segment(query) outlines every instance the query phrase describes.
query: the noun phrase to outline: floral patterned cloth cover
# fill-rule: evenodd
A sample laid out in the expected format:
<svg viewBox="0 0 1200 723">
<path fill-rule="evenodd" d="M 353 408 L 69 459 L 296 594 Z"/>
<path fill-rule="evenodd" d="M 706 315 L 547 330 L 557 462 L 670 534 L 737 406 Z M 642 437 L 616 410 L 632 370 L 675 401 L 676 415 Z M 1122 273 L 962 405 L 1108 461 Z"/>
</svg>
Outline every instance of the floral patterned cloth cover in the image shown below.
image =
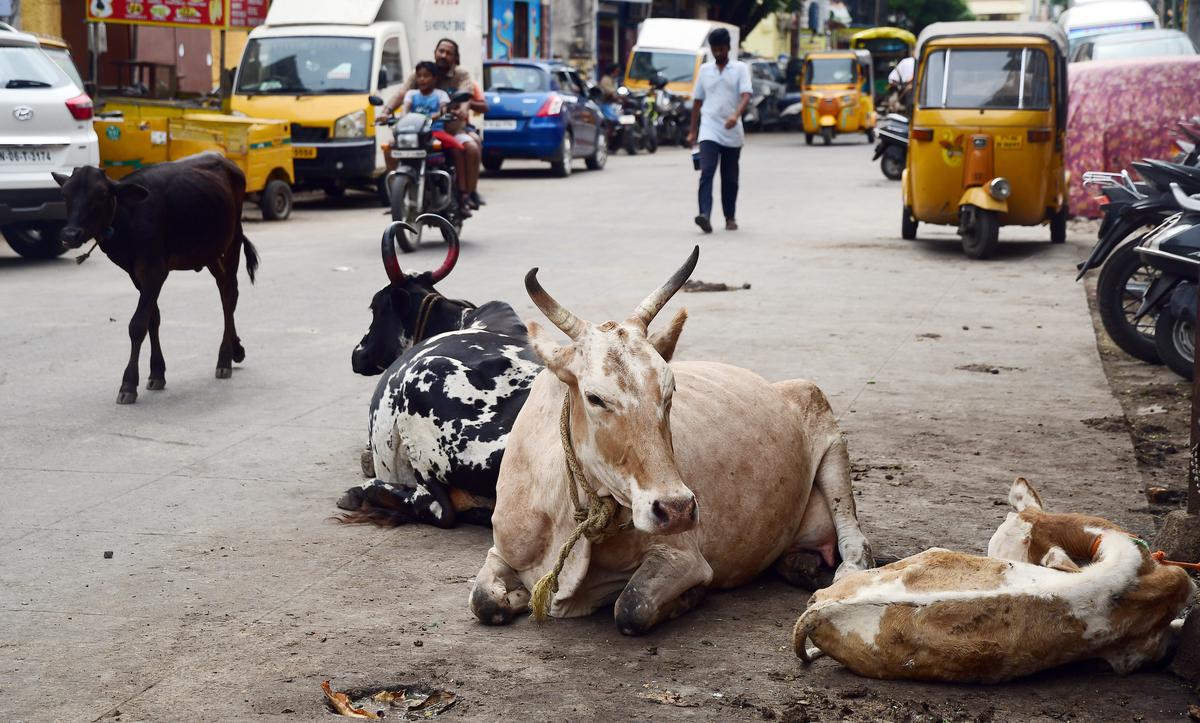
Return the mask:
<svg viewBox="0 0 1200 723">
<path fill-rule="evenodd" d="M 1177 153 L 1175 122 L 1200 114 L 1200 56 L 1153 58 L 1073 63 L 1068 66 L 1069 100 L 1065 165 L 1070 173 L 1069 205 L 1072 216 L 1100 217 L 1100 206 L 1082 186 L 1082 174 L 1087 171 L 1120 172 L 1132 162 L 1144 158 L 1169 159 Z"/>
</svg>

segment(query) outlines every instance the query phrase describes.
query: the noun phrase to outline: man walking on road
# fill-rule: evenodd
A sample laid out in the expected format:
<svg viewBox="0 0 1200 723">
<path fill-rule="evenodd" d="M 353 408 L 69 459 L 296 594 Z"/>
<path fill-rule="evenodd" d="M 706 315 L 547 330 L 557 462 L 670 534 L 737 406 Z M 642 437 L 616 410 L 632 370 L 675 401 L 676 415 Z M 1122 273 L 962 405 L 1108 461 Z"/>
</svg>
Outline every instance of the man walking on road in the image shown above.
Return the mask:
<svg viewBox="0 0 1200 723">
<path fill-rule="evenodd" d="M 744 132 L 741 118 L 751 97 L 752 86 L 748 67 L 743 63 L 729 58 L 731 39 L 728 30 L 720 27 L 709 34 L 708 43 L 714 61 L 701 65 L 693 93 L 693 106 L 687 143 L 690 148 L 698 139 L 701 174 L 698 193 L 699 211 L 694 221 L 706 234 L 711 232 L 712 189 L 713 179 L 719 163 L 721 174 L 721 199 L 727 230 L 737 230 L 736 205 L 740 152 L 744 142 Z"/>
</svg>

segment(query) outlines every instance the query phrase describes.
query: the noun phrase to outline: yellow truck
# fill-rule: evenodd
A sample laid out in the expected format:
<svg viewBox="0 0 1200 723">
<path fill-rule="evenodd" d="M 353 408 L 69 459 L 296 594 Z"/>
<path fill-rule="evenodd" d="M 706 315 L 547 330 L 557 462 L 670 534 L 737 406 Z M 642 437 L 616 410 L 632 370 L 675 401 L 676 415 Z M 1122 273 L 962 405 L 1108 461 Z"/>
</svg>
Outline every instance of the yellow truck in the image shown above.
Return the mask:
<svg viewBox="0 0 1200 723">
<path fill-rule="evenodd" d="M 261 208 L 265 220 L 284 220 L 290 215 L 292 207 L 292 185 L 294 181 L 290 125 L 287 121 L 230 116 L 201 109 L 187 108 L 168 102 L 114 100 L 106 102 L 103 112 L 94 119 L 94 128 L 99 139 L 101 166 L 110 177 L 119 179 L 145 166 L 178 159 L 206 151 L 219 152 L 239 166 L 246 175 L 248 196 Z"/>
</svg>

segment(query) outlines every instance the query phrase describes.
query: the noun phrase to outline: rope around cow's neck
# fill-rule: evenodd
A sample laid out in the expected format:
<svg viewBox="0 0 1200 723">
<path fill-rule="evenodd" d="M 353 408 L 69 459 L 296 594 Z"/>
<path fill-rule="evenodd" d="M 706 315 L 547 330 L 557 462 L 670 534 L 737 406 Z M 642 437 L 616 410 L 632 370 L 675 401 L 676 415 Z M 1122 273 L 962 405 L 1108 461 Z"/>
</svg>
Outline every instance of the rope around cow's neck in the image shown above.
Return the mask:
<svg viewBox="0 0 1200 723">
<path fill-rule="evenodd" d="M 412 343 L 414 345 L 425 339 L 425 332 L 434 307 L 437 301 L 446 297 L 435 291 L 428 294 L 423 298 L 419 308 L 416 323 L 415 332 Z M 464 300 L 446 299 L 447 301 L 464 306 L 464 311 L 477 308 L 473 303 Z"/>
<path fill-rule="evenodd" d="M 555 566 L 535 584 L 531 594 L 530 604 L 532 618 L 540 622 L 548 618 L 552 597 L 559 590 L 558 579 L 567 559 L 580 537 L 585 536 L 592 542 L 600 542 L 631 526 L 614 524 L 618 503 L 610 496 L 601 498 L 580 467 L 571 442 L 569 425 L 570 417 L 570 390 L 565 396 L 560 419 L 559 430 L 568 470 L 567 481 L 574 509 L 574 516 L 577 526 L 561 548 Z M 588 499 L 587 508 L 581 506 L 578 494 L 578 487 L 582 487 Z"/>
</svg>

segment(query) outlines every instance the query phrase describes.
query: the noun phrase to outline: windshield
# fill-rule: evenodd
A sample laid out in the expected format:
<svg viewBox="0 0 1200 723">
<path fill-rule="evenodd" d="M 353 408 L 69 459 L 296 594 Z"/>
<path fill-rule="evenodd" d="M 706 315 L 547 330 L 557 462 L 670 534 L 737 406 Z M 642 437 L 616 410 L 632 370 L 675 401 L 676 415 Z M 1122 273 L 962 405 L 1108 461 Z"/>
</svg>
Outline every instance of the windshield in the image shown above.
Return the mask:
<svg viewBox="0 0 1200 723">
<path fill-rule="evenodd" d="M 920 105 L 925 108 L 1018 109 L 1048 109 L 1050 101 L 1049 62 L 1045 52 L 1035 49 L 1012 49 L 935 50 L 927 56 L 920 92 Z"/>
<path fill-rule="evenodd" d="M 61 87 L 71 82 L 64 72 L 39 48 L 24 46 L 0 46 L 0 88 L 40 88 Z"/>
<path fill-rule="evenodd" d="M 541 69 L 533 66 L 511 65 L 490 65 L 484 67 L 483 73 L 485 89 L 490 92 L 537 92 L 549 90 L 549 81 L 548 74 Z"/>
<path fill-rule="evenodd" d="M 630 79 L 652 80 L 656 73 L 660 73 L 667 78 L 668 82 L 693 81 L 696 67 L 697 55 L 679 52 L 645 51 L 639 50 L 634 53 L 629 72 Z"/>
<path fill-rule="evenodd" d="M 52 48 L 43 48 L 44 52 L 62 69 L 79 89 L 83 90 L 84 86 L 83 81 L 68 52 L 64 49 Z"/>
<path fill-rule="evenodd" d="M 1196 49 L 1189 38 L 1185 36 L 1148 39 L 1131 42 L 1096 43 L 1091 56 L 1091 60 L 1103 60 L 1166 56 L 1196 55 Z"/>
<path fill-rule="evenodd" d="M 248 43 L 238 75 L 236 92 L 247 94 L 271 94 L 294 95 L 329 93 L 367 93 L 370 88 L 373 41 L 367 38 L 321 37 L 280 37 L 256 39 Z"/>
<path fill-rule="evenodd" d="M 812 59 L 807 62 L 805 71 L 807 84 L 853 84 L 855 80 L 855 60 L 851 58 L 829 58 L 827 59 Z"/>
</svg>

